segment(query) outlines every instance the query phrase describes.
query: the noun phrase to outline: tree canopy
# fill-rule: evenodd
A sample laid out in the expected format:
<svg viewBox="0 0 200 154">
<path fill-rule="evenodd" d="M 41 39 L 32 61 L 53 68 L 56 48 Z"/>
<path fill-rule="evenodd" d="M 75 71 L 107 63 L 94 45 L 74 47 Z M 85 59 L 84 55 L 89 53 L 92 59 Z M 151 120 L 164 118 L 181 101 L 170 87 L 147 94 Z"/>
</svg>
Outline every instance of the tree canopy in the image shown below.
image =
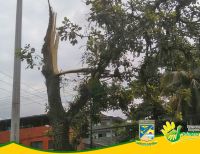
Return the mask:
<svg viewBox="0 0 200 154">
<path fill-rule="evenodd" d="M 82 72 L 85 77 L 79 87 L 79 93 L 73 103 L 71 103 L 66 116 L 71 117 L 92 102 L 93 102 L 96 113 L 110 109 L 121 109 L 131 120 L 148 119 L 161 120 L 166 118 L 174 120 L 185 120 L 190 119 L 195 116 L 196 120 L 200 120 L 199 89 L 199 79 L 200 27 L 200 6 L 198 0 L 142 0 L 86 0 L 86 4 L 90 9 L 88 20 L 87 33 L 82 33 L 82 29 L 79 25 L 72 23 L 66 16 L 63 21 L 63 25 L 57 28 L 58 34 L 61 40 L 69 42 L 73 45 L 78 45 L 80 39 L 86 39 L 86 45 L 83 61 L 87 64 L 88 68 L 80 69 L 73 71 L 68 71 L 60 72 L 56 70 L 56 75 L 60 77 L 68 72 Z M 25 58 L 32 69 L 34 60 L 33 54 L 34 50 L 30 50 L 30 45 L 22 51 L 22 59 Z M 134 99 L 141 99 L 141 103 L 136 104 Z M 41 62 L 44 63 L 43 68 L 45 67 L 45 59 Z M 141 61 L 137 62 L 139 58 Z"/>
</svg>

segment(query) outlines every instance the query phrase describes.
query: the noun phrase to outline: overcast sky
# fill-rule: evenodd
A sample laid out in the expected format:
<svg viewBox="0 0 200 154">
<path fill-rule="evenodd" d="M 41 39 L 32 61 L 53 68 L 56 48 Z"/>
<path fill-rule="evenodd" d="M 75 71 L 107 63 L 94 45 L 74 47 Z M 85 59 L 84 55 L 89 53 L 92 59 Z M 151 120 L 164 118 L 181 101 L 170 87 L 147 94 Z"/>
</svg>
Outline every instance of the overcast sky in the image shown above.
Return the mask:
<svg viewBox="0 0 200 154">
<path fill-rule="evenodd" d="M 0 119 L 5 119 L 10 118 L 11 113 L 12 80 L 13 74 L 14 47 L 16 8 L 16 0 L 7 0 L 5 1 L 1 0 L 0 3 Z M 29 43 L 34 47 L 40 52 L 42 46 L 48 23 L 48 7 L 47 0 L 23 0 L 23 14 L 22 43 L 22 47 Z M 46 88 L 45 89 L 44 79 L 40 71 L 36 70 L 29 70 L 25 69 L 26 65 L 25 63 L 22 63 L 21 86 L 21 116 L 27 116 L 41 114 L 45 113 L 45 103 L 47 103 Z M 85 5 L 82 0 L 51 0 L 51 4 L 53 8 L 57 13 L 57 26 L 61 25 L 62 19 L 66 16 L 72 21 L 82 26 L 86 25 L 86 20 L 89 9 Z M 69 43 L 61 42 L 59 48 L 58 57 L 59 69 L 66 70 L 82 67 L 81 57 L 84 51 L 79 49 L 80 46 L 72 47 Z M 74 83 L 70 82 L 68 86 L 64 89 L 65 90 L 61 89 L 62 93 L 64 91 L 62 98 L 63 102 L 72 101 L 74 94 L 73 88 Z M 110 112 L 107 114 L 118 116 L 118 115 L 123 116 L 120 111 L 115 112 Z M 69 78 L 73 76 L 68 76 Z"/>
</svg>

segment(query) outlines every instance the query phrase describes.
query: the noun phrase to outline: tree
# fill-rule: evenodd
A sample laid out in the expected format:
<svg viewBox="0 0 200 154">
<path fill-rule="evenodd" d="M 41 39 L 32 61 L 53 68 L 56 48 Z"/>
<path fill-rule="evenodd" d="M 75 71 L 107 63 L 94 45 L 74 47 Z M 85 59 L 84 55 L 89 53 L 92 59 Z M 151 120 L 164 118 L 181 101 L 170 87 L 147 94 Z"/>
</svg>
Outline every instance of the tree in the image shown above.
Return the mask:
<svg viewBox="0 0 200 154">
<path fill-rule="evenodd" d="M 165 101 L 160 93 L 161 89 L 160 84 L 160 78 L 165 71 L 175 71 L 178 69 L 189 69 L 191 70 L 194 64 L 188 65 L 186 67 L 186 61 L 190 59 L 192 54 L 195 49 L 199 49 L 199 20 L 200 9 L 197 1 L 195 0 L 184 1 L 176 0 L 158 0 L 154 1 L 146 0 L 145 1 L 131 0 L 124 2 L 120 0 L 87 0 L 86 4 L 90 6 L 91 10 L 90 16 L 87 20 L 91 22 L 90 32 L 86 39 L 88 39 L 87 43 L 86 62 L 90 67 L 94 69 L 94 74 L 93 79 L 101 84 L 101 76 L 105 69 L 109 68 L 114 70 L 113 79 L 113 84 L 107 84 L 107 92 L 109 88 L 115 87 L 115 92 L 120 95 L 111 95 L 104 99 L 114 98 L 113 99 L 116 103 L 109 101 L 115 108 L 120 107 L 125 113 L 134 97 L 137 86 L 140 93 L 140 98 L 143 98 L 144 105 L 143 107 L 149 111 L 145 116 L 150 116 L 153 118 L 157 119 L 164 110 L 164 105 Z M 142 54 L 144 58 L 140 68 L 134 68 L 131 61 L 128 57 L 128 52 L 135 59 L 136 55 L 140 56 Z M 59 29 L 62 39 L 67 39 L 66 35 L 67 25 L 66 23 L 64 26 Z M 130 85 L 123 89 L 123 81 L 129 82 L 134 79 L 133 84 L 135 87 Z M 84 35 L 76 34 L 74 35 L 84 37 Z M 129 92 L 131 97 L 127 97 Z M 133 92 L 129 91 L 132 87 Z M 121 99 L 123 98 L 130 98 L 128 99 Z M 164 72 L 159 72 L 161 70 Z"/>
<path fill-rule="evenodd" d="M 58 28 L 58 33 L 62 41 L 68 41 L 73 45 L 78 43 L 77 37 L 83 38 L 87 41 L 84 59 L 89 68 L 59 72 L 57 68 L 57 48 L 59 38 L 56 31 L 55 20 L 55 14 L 50 7 L 50 18 L 47 33 L 45 39 L 45 43 L 42 50 L 43 58 L 43 65 L 42 72 L 46 80 L 47 89 L 49 104 L 49 110 L 48 114 L 55 134 L 54 135 L 56 145 L 56 149 L 64 149 L 69 148 L 68 140 L 64 136 L 72 121 L 74 116 L 78 112 L 91 101 L 95 104 L 96 108 L 99 108 L 98 112 L 108 109 L 122 109 L 125 113 L 133 100 L 135 87 L 129 84 L 132 80 L 135 85 L 142 85 L 139 89 L 141 93 L 139 97 L 143 98 L 146 107 L 155 107 L 152 114 L 154 118 L 158 118 L 157 110 L 162 103 L 158 95 L 160 85 L 159 80 L 160 76 L 159 69 L 163 69 L 166 71 L 176 71 L 178 67 L 182 65 L 183 60 L 177 62 L 177 57 L 185 59 L 189 58 L 193 50 L 199 46 L 199 23 L 200 11 L 197 0 L 157 0 L 153 1 L 147 0 L 142 1 L 134 0 L 130 0 L 123 2 L 120 0 L 87 0 L 86 3 L 90 8 L 88 33 L 85 35 L 81 34 L 81 27 L 72 23 L 66 18 L 64 18 L 63 25 Z M 79 87 L 79 94 L 76 100 L 72 103 L 67 111 L 64 110 L 61 102 L 59 89 L 60 87 L 60 76 L 69 73 L 77 73 L 77 72 L 86 74 L 86 78 Z M 141 55 L 144 57 L 141 67 L 134 67 L 132 59 L 134 60 Z M 26 52 L 27 48 L 22 55 L 26 55 L 25 58 L 29 64 L 31 63 L 30 67 L 34 66 L 31 52 Z M 147 66 L 150 64 L 155 64 L 155 66 Z"/>
<path fill-rule="evenodd" d="M 130 82 L 130 86 L 133 96 L 134 99 L 139 99 L 142 101 L 139 103 L 134 103 L 130 105 L 129 106 L 127 111 L 126 114 L 129 120 L 136 121 L 143 119 L 148 119 L 155 120 L 156 124 L 156 132 L 159 133 L 161 128 L 162 128 L 162 122 L 167 119 L 165 119 L 167 114 L 167 111 L 165 107 L 165 103 L 161 96 L 160 95 L 161 88 L 160 81 L 161 74 L 158 68 L 156 59 L 157 58 L 153 57 L 146 56 L 143 62 L 140 67 L 137 78 L 134 80 Z M 133 131 L 137 131 L 136 129 Z"/>
<path fill-rule="evenodd" d="M 106 91 L 106 87 L 104 83 L 100 81 L 100 78 L 108 76 L 109 77 L 114 75 L 109 75 L 106 71 L 107 62 L 103 65 L 99 64 L 99 68 L 86 68 L 74 70 L 59 72 L 57 66 L 57 56 L 59 40 L 60 37 L 56 31 L 56 16 L 49 3 L 49 23 L 48 27 L 44 41 L 45 41 L 42 50 L 42 60 L 38 63 L 42 65 L 42 73 L 45 78 L 46 82 L 47 91 L 48 97 L 48 115 L 52 129 L 52 135 L 54 139 L 54 146 L 56 150 L 62 150 L 71 149 L 69 142 L 69 129 L 75 119 L 74 117 L 80 112 L 83 107 L 88 105 L 86 104 L 93 100 L 95 105 L 95 109 L 98 109 L 97 113 L 108 108 L 107 102 L 102 101 L 107 97 Z M 75 102 L 71 103 L 67 111 L 63 108 L 60 96 L 60 86 L 61 76 L 70 73 L 82 73 L 91 74 L 90 79 L 86 80 L 79 85 L 79 95 L 76 97 Z M 30 45 L 27 45 L 20 54 L 22 60 L 26 60 L 28 64 L 27 68 L 28 67 L 33 68 L 38 65 L 36 63 L 38 56 L 33 54 L 35 54 L 35 49 L 30 47 Z M 70 32 L 64 37 L 68 37 L 71 42 L 74 46 L 77 42 L 75 35 L 75 31 L 79 31 L 81 28 L 76 25 L 69 23 L 70 21 L 65 18 L 65 24 L 69 24 L 67 28 L 70 28 Z M 63 38 L 61 35 L 61 41 Z"/>
<path fill-rule="evenodd" d="M 57 65 L 57 56 L 59 40 L 60 37 L 56 31 L 56 16 L 49 3 L 49 23 L 45 38 L 44 39 L 44 44 L 42 50 L 42 60 L 38 63 L 42 65 L 42 73 L 45 78 L 47 90 L 48 98 L 48 115 L 53 132 L 54 146 L 56 150 L 66 150 L 71 148 L 69 141 L 69 132 L 70 124 L 74 116 L 82 107 L 87 100 L 88 99 L 87 94 L 88 89 L 84 84 L 80 85 L 79 89 L 80 97 L 77 97 L 76 103 L 71 103 L 68 111 L 66 112 L 62 104 L 60 94 L 60 86 L 61 76 L 65 74 L 70 73 L 88 72 L 88 69 L 84 69 L 71 70 L 64 72 L 59 72 Z M 33 68 L 38 65 L 36 63 L 38 56 L 34 55 L 35 49 L 30 47 L 30 45 L 27 45 L 20 54 L 22 60 L 26 60 L 28 64 L 27 68 L 28 67 Z"/>
<path fill-rule="evenodd" d="M 160 83 L 160 77 L 157 77 L 158 85 L 152 83 L 154 83 L 149 75 L 149 74 L 153 73 L 155 77 L 157 73 L 153 71 L 156 70 L 152 68 L 150 63 L 145 64 L 148 61 L 154 61 L 155 68 L 164 71 L 159 75 L 162 76 L 163 72 L 168 71 L 170 75 L 170 71 L 183 71 L 193 72 L 194 68 L 199 68 L 198 58 L 199 56 L 197 51 L 199 51 L 199 16 L 200 9 L 197 1 L 147 1 L 133 1 L 129 1 L 132 12 L 130 15 L 131 20 L 136 22 L 139 26 L 137 30 L 139 31 L 136 42 L 142 42 L 143 46 L 141 49 L 145 54 L 144 58 L 143 63 L 140 68 L 142 72 L 143 68 L 147 68 L 150 67 L 150 68 L 145 75 L 144 72 L 142 77 L 140 73 L 139 76 L 133 83 L 133 90 L 137 92 L 135 97 L 138 97 L 137 93 L 143 98 L 151 93 L 151 88 L 161 90 Z M 147 112 L 146 109 L 152 110 L 151 105 L 148 103 L 142 104 L 136 109 L 133 105 L 132 110 L 133 114 L 139 112 L 139 117 L 143 116 L 152 115 L 152 113 Z M 162 98 L 162 94 L 153 92 L 154 99 L 157 96 Z M 185 97 L 189 95 L 188 89 L 186 89 L 180 93 L 185 94 Z M 197 109 L 195 104 L 199 104 L 197 100 L 193 99 L 194 104 L 190 105 Z M 181 86 L 177 86 L 175 91 L 182 91 Z M 179 104 L 177 100 L 178 99 L 174 99 L 173 105 L 176 106 L 175 104 Z M 149 103 L 151 101 L 151 97 L 146 97 Z M 149 81 L 143 90 L 145 81 Z M 170 84 L 170 79 L 174 78 L 170 78 L 167 83 Z M 188 82 L 187 88 L 190 87 Z M 162 87 L 166 88 L 166 84 Z M 176 72 L 172 72 L 171 76 L 172 75 Z M 152 102 L 157 102 L 155 99 Z M 195 78 L 196 82 L 197 80 L 196 76 Z M 134 88 L 140 88 L 137 90 Z M 144 103 L 146 101 L 143 99 Z M 148 87 L 152 87 L 148 89 Z"/>
<path fill-rule="evenodd" d="M 199 91 L 200 93 L 199 74 L 199 70 L 196 70 L 192 72 L 188 72 L 185 70 L 181 70 L 183 71 L 177 71 L 169 72 L 164 75 L 162 79 L 163 95 L 168 96 L 169 100 L 169 106 L 171 110 L 173 117 L 180 120 L 188 120 L 190 124 L 194 124 L 199 122 L 198 121 L 200 116 L 199 114 L 200 108 Z"/>
</svg>

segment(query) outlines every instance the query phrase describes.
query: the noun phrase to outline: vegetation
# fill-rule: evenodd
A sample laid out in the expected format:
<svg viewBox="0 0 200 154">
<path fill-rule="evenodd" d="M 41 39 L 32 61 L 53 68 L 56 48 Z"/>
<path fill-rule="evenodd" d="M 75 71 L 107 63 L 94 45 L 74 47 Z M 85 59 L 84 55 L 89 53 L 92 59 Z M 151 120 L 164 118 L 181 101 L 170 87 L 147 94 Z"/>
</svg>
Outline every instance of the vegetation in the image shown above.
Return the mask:
<svg viewBox="0 0 200 154">
<path fill-rule="evenodd" d="M 192 123 L 200 119 L 199 110 L 200 112 L 199 85 L 199 79 L 200 27 L 200 7 L 197 0 L 157 0 L 153 1 L 149 0 L 130 0 L 126 1 L 118 0 L 87 0 L 86 4 L 90 9 L 90 14 L 88 19 L 89 25 L 88 24 L 87 34 L 82 34 L 82 28 L 77 25 L 72 23 L 65 17 L 62 26 L 58 28 L 58 36 L 55 27 L 55 16 L 50 7 L 50 17 L 49 24 L 42 52 L 42 72 L 46 80 L 47 89 L 49 104 L 49 109 L 48 114 L 54 131 L 54 135 L 56 150 L 69 149 L 69 141 L 65 139 L 67 135 L 66 130 L 71 126 L 78 123 L 76 114 L 92 104 L 92 108 L 95 114 L 90 114 L 93 116 L 103 111 L 110 109 L 121 109 L 127 116 L 130 120 L 149 119 L 153 119 L 160 121 L 168 119 L 175 120 L 188 120 Z M 57 50 L 59 38 L 63 41 L 68 41 L 73 45 L 79 44 L 78 39 L 85 39 L 87 43 L 85 53 L 83 59 L 88 68 L 59 72 L 57 68 Z M 70 73 L 82 73 L 86 76 L 79 86 L 79 94 L 66 112 L 64 109 L 60 97 L 60 82 L 61 76 Z M 38 56 L 34 56 L 35 51 L 28 46 L 22 51 L 21 58 L 27 60 L 28 65 L 32 68 L 36 66 L 35 62 Z M 134 99 L 140 99 L 142 103 L 136 104 Z M 141 59 L 140 63 L 135 66 L 135 62 L 139 59 Z"/>
</svg>

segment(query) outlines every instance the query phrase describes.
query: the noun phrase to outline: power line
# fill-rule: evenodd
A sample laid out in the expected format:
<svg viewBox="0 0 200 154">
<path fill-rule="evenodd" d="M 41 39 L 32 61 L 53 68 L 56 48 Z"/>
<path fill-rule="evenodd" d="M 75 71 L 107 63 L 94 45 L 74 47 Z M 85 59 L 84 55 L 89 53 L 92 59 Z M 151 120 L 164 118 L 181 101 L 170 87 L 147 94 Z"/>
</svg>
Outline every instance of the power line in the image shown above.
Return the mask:
<svg viewBox="0 0 200 154">
<path fill-rule="evenodd" d="M 70 90 L 72 91 L 66 91 L 65 87 L 64 90 L 62 87 L 63 90 L 60 92 L 63 93 L 65 96 L 67 92 L 68 94 L 69 92 L 68 96 L 70 94 L 73 95 L 77 95 L 73 92 L 75 91 Z M 0 81 L 4 82 L 6 84 L 11 85 L 11 83 L 0 79 Z M 38 92 L 37 90 L 37 93 L 42 93 L 47 91 L 45 90 L 44 91 L 40 91 Z M 23 89 L 22 90 L 26 92 L 28 91 L 24 89 Z M 34 94 L 36 94 L 35 92 Z M 30 92 L 29 91 L 29 93 L 30 93 Z"/>
<path fill-rule="evenodd" d="M 11 96 L 7 96 L 9 97 L 5 97 L 1 99 L 0 98 L 0 102 L 6 101 L 7 101 L 11 100 Z M 24 97 L 33 99 L 37 98 L 35 96 L 27 95 L 22 95 L 22 97 Z M 47 98 L 45 98 L 45 95 L 43 99 L 41 98 L 37 99 L 39 98 L 36 99 L 41 100 L 47 100 Z M 0 103 L 0 104 L 1 104 L 2 103 Z"/>
<path fill-rule="evenodd" d="M 32 102 L 36 102 L 36 104 L 45 105 L 41 103 L 39 103 L 39 101 L 43 101 L 46 102 L 47 100 L 36 99 L 36 100 L 32 98 L 24 96 L 20 96 L 25 99 L 26 99 L 26 101 L 31 101 L 32 100 Z M 6 105 L 11 105 L 9 104 L 3 104 Z M 9 101 L 4 101 L 7 102 Z M 0 103 L 2 104 L 2 102 Z M 1 105 L 1 106 L 2 106 L 3 105 Z M 30 99 L 31 99 L 31 100 L 30 100 Z"/>
<path fill-rule="evenodd" d="M 22 85 L 27 87 L 33 90 L 33 91 L 37 91 L 40 90 L 40 89 L 36 89 L 29 85 L 29 84 L 22 82 L 21 83 Z M 7 78 L 13 79 L 13 77 L 9 75 L 8 74 L 1 71 L 0 70 L 0 74 L 4 74 L 2 75 L 9 77 Z M 41 88 L 42 91 L 43 90 L 47 90 L 45 88 Z"/>
<path fill-rule="evenodd" d="M 40 95 L 36 95 L 35 93 L 30 93 L 27 95 L 22 95 L 22 97 L 32 98 L 34 97 L 32 96 L 37 97 Z M 0 86 L 0 90 L 4 91 L 5 92 L 10 94 L 10 91 L 4 88 L 1 88 Z M 45 99 L 47 99 L 43 97 L 46 96 L 46 95 L 38 97 L 42 100 Z M 5 99 L 10 97 L 8 96 L 9 97 L 4 97 Z M 30 97 L 30 96 L 31 96 L 32 97 Z M 3 98 L 3 100 L 4 100 L 4 99 Z"/>
<path fill-rule="evenodd" d="M 76 94 L 72 92 L 75 92 L 71 90 L 70 92 L 65 90 L 65 87 L 64 89 L 63 87 L 64 90 L 62 90 L 63 95 L 67 96 L 76 95 Z M 1 71 L 0 70 L 0 74 L 4 74 L 3 75 L 8 77 L 11 78 L 13 78 L 11 76 Z M 33 89 L 31 90 L 37 91 L 37 90 L 31 87 L 29 87 L 31 86 L 25 83 L 22 83 L 27 87 Z M 70 93 L 67 95 L 66 94 L 66 93 Z M 44 91 L 46 92 L 46 88 Z M 9 84 L 8 81 L 7 83 Z M 5 82 L 4 80 L 3 82 Z M 43 89 L 42 87 L 41 89 Z M 1 79 L 1 81 L 2 81 L 2 80 Z M 71 94 L 72 95 L 70 95 L 70 94 Z"/>
<path fill-rule="evenodd" d="M 29 105 L 35 104 L 34 105 L 36 104 L 44 106 L 45 105 L 37 102 L 31 102 L 29 103 L 23 103 L 23 105 L 26 105 L 24 106 Z M 10 109 L 10 106 L 5 106 L 0 109 L 5 109 L 6 108 Z M 11 104 L 10 103 L 10 105 L 11 105 Z"/>
<path fill-rule="evenodd" d="M 39 95 L 43 97 L 43 98 L 47 96 L 45 92 L 35 92 L 37 93 L 33 93 L 26 95 L 24 95 L 24 93 L 21 94 L 24 96 L 32 96 L 32 94 L 41 94 Z M 0 97 L 0 102 L 2 100 L 6 100 L 11 98 L 11 95 L 7 95 L 9 96 Z M 10 94 L 10 91 L 9 91 L 6 89 L 8 92 L 6 92 Z M 1 88 L 2 91 L 4 88 Z"/>
<path fill-rule="evenodd" d="M 21 96 L 24 98 L 26 98 L 26 101 L 32 101 L 29 103 L 23 103 L 24 101 L 23 102 L 22 100 L 23 105 L 27 105 L 28 104 L 28 105 L 32 104 L 36 104 L 40 105 L 44 107 L 45 104 L 44 104 L 37 102 L 42 100 L 29 100 L 31 99 L 27 100 L 28 97 Z M 11 104 L 4 104 L 7 105 L 2 107 L 1 105 L 1 110 L 3 107 L 3 109 L 7 108 L 11 108 L 10 107 Z"/>
<path fill-rule="evenodd" d="M 24 89 L 20 89 L 23 91 L 28 93 L 32 95 L 35 95 L 37 97 L 44 98 L 42 96 L 35 94 L 32 93 Z M 8 85 L 12 85 L 12 84 L 3 80 L 0 80 L 1 81 Z"/>
<path fill-rule="evenodd" d="M 35 100 L 34 97 L 25 96 L 21 95 L 21 97 L 26 99 L 26 101 L 30 101 L 31 98 L 32 102 L 35 102 L 36 104 L 45 105 L 43 104 L 38 102 L 38 101 L 43 101 L 47 102 L 47 100 L 45 98 L 41 99 L 42 98 Z M 0 89 L 1 90 L 5 90 L 3 91 L 10 92 L 8 90 L 1 88 Z M 2 100 L 1 103 L 2 105 Z M 11 104 L 6 104 L 9 105 Z M 36 101 L 37 101 L 37 102 L 36 102 Z"/>
</svg>

